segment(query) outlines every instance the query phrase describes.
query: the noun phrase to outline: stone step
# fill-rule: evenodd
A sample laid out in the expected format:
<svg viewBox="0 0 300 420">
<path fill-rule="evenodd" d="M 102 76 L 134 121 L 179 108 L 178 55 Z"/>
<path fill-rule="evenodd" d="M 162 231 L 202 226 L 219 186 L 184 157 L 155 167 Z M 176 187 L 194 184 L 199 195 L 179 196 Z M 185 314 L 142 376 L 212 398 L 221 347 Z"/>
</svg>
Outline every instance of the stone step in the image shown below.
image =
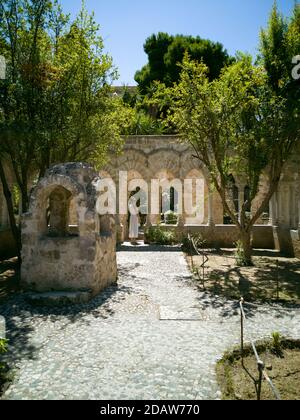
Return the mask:
<svg viewBox="0 0 300 420">
<path fill-rule="evenodd" d="M 28 293 L 26 296 L 26 300 L 31 304 L 35 306 L 46 306 L 50 307 L 57 306 L 62 306 L 74 304 L 84 304 L 89 302 L 92 298 L 92 292 L 88 290 L 84 291 L 57 292 L 35 293 Z"/>
</svg>

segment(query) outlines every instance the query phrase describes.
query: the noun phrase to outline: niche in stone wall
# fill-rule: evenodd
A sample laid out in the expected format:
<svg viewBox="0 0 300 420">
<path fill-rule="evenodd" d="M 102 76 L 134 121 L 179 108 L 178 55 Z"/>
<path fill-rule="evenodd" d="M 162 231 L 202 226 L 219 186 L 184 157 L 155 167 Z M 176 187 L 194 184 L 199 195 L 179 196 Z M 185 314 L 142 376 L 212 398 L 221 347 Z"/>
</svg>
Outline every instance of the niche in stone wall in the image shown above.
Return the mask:
<svg viewBox="0 0 300 420">
<path fill-rule="evenodd" d="M 78 236 L 79 231 L 78 226 L 78 219 L 76 205 L 71 193 L 68 190 L 61 186 L 57 186 L 50 194 L 47 201 L 47 205 L 46 216 L 48 229 L 47 230 L 49 237 L 67 237 Z"/>
</svg>

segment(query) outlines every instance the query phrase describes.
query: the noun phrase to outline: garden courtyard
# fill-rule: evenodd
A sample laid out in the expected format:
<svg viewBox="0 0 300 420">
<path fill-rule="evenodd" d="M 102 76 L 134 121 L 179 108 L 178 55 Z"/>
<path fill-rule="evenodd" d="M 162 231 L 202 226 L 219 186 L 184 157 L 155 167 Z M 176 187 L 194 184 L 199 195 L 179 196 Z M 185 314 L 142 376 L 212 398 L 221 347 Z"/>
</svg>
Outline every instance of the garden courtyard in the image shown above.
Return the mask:
<svg viewBox="0 0 300 420">
<path fill-rule="evenodd" d="M 201 286 L 192 277 L 186 258 L 179 247 L 148 245 L 133 246 L 126 242 L 117 252 L 119 274 L 118 285 L 111 287 L 88 304 L 57 308 L 34 307 L 26 303 L 26 294 L 16 294 L 6 298 L 1 307 L 1 313 L 7 320 L 9 351 L 5 357 L 14 368 L 15 377 L 11 386 L 4 392 L 3 399 L 187 399 L 222 399 L 221 391 L 217 383 L 215 365 L 227 349 L 239 343 L 240 335 L 239 301 L 201 290 Z M 259 304 L 245 304 L 248 321 L 246 328 L 246 340 L 270 337 L 274 330 L 286 336 L 300 339 L 300 310 L 296 304 L 289 307 L 274 303 Z"/>
<path fill-rule="evenodd" d="M 266 1 L 264 7 L 253 2 L 239 8 L 233 0 L 222 12 L 216 2 L 152 2 L 150 6 L 106 6 L 103 2 L 54 0 L 0 0 L 0 400 L 178 400 L 265 399 L 274 394 L 277 399 L 299 399 L 300 325 L 300 3 L 294 0 Z M 270 377 L 278 391 L 270 394 Z M 216 10 L 223 20 L 215 25 Z"/>
</svg>

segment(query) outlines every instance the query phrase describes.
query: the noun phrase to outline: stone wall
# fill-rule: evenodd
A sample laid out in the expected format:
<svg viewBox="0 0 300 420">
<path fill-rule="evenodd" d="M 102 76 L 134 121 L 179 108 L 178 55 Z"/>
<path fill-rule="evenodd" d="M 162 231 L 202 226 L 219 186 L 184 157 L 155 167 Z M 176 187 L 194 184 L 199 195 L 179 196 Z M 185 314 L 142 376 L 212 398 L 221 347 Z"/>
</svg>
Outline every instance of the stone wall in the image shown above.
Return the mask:
<svg viewBox="0 0 300 420">
<path fill-rule="evenodd" d="M 180 228 L 175 226 L 160 225 L 161 229 L 168 231 L 173 231 L 176 235 L 177 240 L 182 241 L 183 237 L 187 237 L 188 233 L 193 234 L 200 234 L 205 242 L 207 247 L 218 248 L 234 248 L 239 238 L 237 227 L 233 225 L 220 225 L 210 226 L 206 225 L 198 226 L 190 226 L 186 225 Z M 273 231 L 272 226 L 256 225 L 253 230 L 253 247 L 256 249 L 274 249 L 275 245 L 273 235 Z"/>
<path fill-rule="evenodd" d="M 97 185 L 100 179 L 90 166 L 79 163 L 70 163 L 52 167 L 34 189 L 31 196 L 30 209 L 28 214 L 23 215 L 22 226 L 22 268 L 21 272 L 22 284 L 25 289 L 41 292 L 52 291 L 71 291 L 86 290 L 91 291 L 93 296 L 117 280 L 116 243 L 115 221 L 113 216 L 99 216 L 96 211 L 96 201 L 98 192 Z M 69 228 L 69 206 L 71 202 L 75 203 L 78 222 L 78 232 L 74 234 Z M 56 199 L 62 200 L 57 203 Z"/>
</svg>

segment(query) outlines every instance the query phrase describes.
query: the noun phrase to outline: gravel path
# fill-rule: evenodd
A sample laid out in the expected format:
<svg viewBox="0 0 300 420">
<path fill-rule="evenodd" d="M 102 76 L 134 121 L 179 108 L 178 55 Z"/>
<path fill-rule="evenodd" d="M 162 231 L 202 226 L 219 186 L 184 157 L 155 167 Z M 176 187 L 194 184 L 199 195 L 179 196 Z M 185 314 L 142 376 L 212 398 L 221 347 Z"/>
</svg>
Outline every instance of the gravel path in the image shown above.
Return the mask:
<svg viewBox="0 0 300 420">
<path fill-rule="evenodd" d="M 0 308 L 0 314 L 6 317 L 11 350 L 7 356 L 8 361 L 18 368 L 14 382 L 4 395 L 4 399 L 206 399 L 218 399 L 221 395 L 215 380 L 214 365 L 226 349 L 239 342 L 239 316 L 237 303 L 210 296 L 200 291 L 193 285 L 184 257 L 178 248 L 158 247 L 137 247 L 123 246 L 118 253 L 119 273 L 119 286 L 111 288 L 88 304 L 58 309 L 49 309 L 34 308 L 25 303 L 23 295 L 17 296 Z M 300 310 L 287 310 L 277 306 L 264 306 L 257 309 L 251 306 L 247 310 L 249 321 L 246 328 L 248 337 L 261 338 L 279 330 L 282 334 L 300 338 Z"/>
</svg>

